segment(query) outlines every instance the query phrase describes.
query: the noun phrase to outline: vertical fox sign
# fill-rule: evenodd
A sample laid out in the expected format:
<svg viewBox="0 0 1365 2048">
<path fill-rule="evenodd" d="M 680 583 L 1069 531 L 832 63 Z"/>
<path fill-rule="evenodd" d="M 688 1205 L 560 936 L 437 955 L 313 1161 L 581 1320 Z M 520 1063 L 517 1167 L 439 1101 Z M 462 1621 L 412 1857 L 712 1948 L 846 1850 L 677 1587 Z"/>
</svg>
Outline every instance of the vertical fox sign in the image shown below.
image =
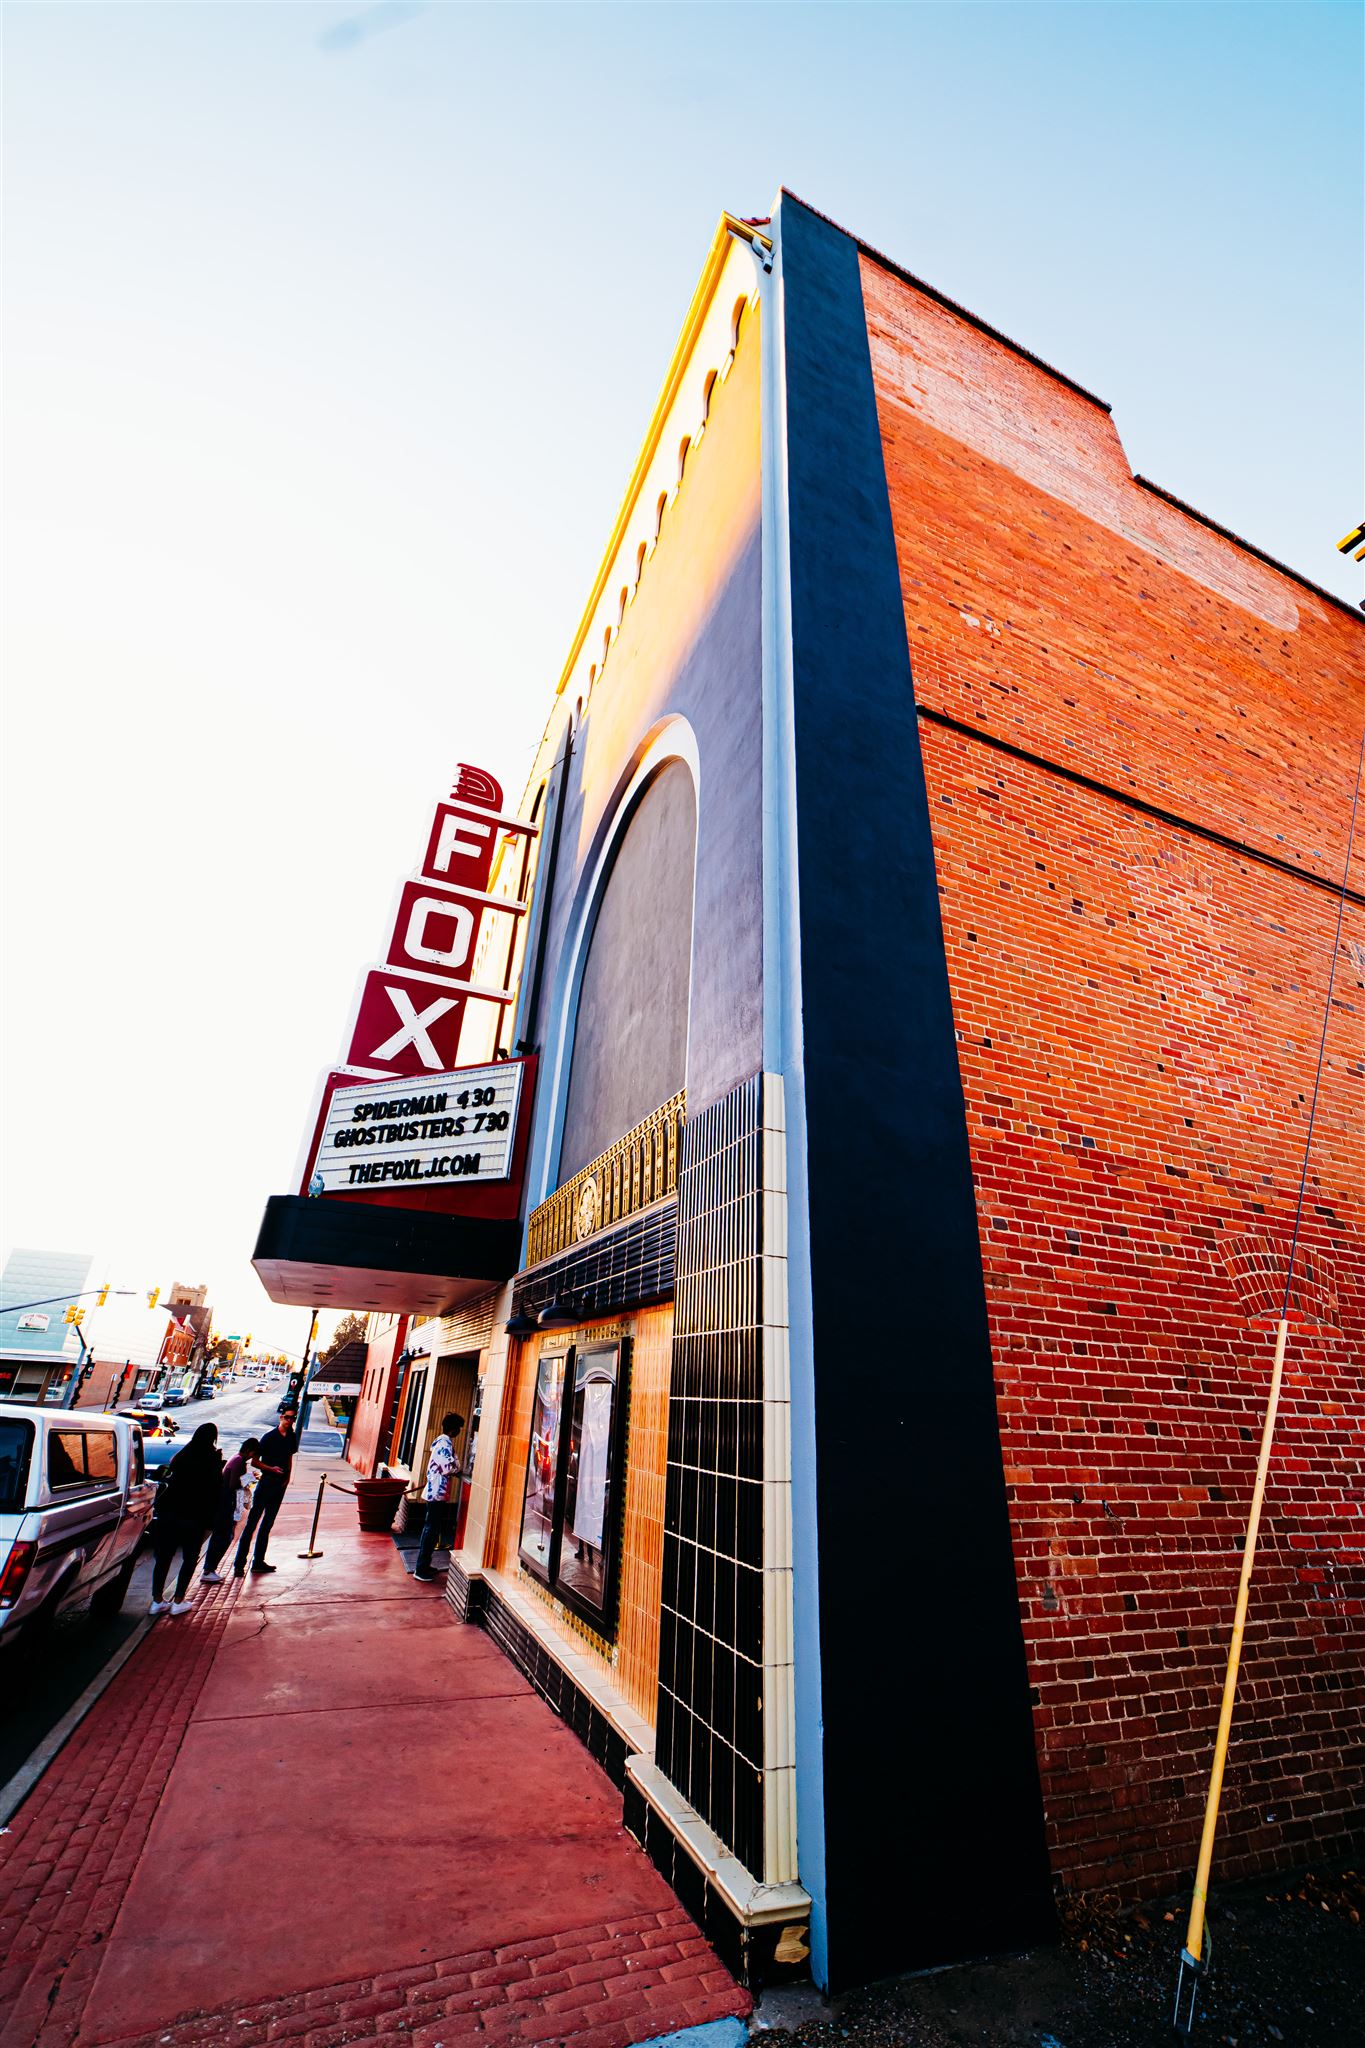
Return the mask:
<svg viewBox="0 0 1365 2048">
<path fill-rule="evenodd" d="M 471 977 L 483 921 L 492 916 L 519 918 L 526 910 L 520 901 L 487 893 L 496 849 L 503 835 L 535 836 L 537 826 L 502 814 L 502 788 L 486 771 L 461 763 L 448 798 L 437 804 L 420 868 L 402 884 L 384 963 L 365 971 L 352 1018 L 344 1063 L 370 1074 L 410 1080 L 455 1067 L 466 1004 L 477 1000 L 504 1006 L 513 1000 L 507 987 L 476 983 Z"/>
</svg>

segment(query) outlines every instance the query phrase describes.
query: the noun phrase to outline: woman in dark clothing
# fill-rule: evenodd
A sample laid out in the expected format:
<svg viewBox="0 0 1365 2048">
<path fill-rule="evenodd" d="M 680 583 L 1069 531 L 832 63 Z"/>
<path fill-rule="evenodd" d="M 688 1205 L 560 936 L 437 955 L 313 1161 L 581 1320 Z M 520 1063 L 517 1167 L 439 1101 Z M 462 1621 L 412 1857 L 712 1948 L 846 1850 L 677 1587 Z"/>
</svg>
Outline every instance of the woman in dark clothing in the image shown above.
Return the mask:
<svg viewBox="0 0 1365 2048">
<path fill-rule="evenodd" d="M 207 1422 L 196 1429 L 189 1443 L 171 1460 L 159 1488 L 153 1528 L 154 1564 L 150 1613 L 157 1615 L 167 1610 L 163 1594 L 170 1565 L 177 1551 L 182 1555 L 174 1601 L 169 1605 L 172 1616 L 189 1612 L 193 1604 L 186 1596 L 201 1549 L 217 1513 L 224 1462 L 217 1446 L 217 1426 Z"/>
</svg>

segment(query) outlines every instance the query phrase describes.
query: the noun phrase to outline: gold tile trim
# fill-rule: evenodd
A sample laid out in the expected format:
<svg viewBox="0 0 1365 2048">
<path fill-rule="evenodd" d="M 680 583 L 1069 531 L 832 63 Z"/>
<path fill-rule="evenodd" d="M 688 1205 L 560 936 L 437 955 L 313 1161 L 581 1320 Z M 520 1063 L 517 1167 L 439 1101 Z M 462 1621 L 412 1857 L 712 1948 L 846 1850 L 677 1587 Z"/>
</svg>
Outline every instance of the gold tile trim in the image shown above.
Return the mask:
<svg viewBox="0 0 1365 2048">
<path fill-rule="evenodd" d="M 533 1210 L 528 1227 L 528 1265 L 536 1265 L 677 1191 L 686 1101 L 685 1091 L 679 1091 Z"/>
<path fill-rule="evenodd" d="M 563 1626 L 579 1637 L 609 1665 L 614 1666 L 617 1658 L 617 1647 L 601 1635 L 557 1597 L 553 1592 L 518 1563 L 516 1575 L 517 1584 L 543 1603 Z"/>
</svg>

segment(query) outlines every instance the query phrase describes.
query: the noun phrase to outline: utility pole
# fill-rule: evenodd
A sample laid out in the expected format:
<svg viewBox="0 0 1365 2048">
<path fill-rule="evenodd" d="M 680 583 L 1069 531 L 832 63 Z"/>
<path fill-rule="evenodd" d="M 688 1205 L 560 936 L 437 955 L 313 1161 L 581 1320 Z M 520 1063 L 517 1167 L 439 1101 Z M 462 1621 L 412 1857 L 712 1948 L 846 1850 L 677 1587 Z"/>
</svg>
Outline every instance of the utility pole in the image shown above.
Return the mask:
<svg viewBox="0 0 1365 2048">
<path fill-rule="evenodd" d="M 307 1388 L 310 1372 L 310 1356 L 316 1334 L 320 1310 L 315 1307 L 312 1312 L 310 1327 L 303 1356 L 299 1381 L 298 1404 L 298 1436 L 301 1447 L 306 1425 Z"/>
</svg>

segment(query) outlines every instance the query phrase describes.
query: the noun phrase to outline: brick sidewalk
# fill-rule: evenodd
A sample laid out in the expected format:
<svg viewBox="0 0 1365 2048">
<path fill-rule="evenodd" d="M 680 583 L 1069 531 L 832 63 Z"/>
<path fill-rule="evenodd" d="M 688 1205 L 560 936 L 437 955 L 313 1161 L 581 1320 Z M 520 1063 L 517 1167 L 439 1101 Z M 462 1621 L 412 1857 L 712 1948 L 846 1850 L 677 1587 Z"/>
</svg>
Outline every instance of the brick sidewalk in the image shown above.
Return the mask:
<svg viewBox="0 0 1365 2048">
<path fill-rule="evenodd" d="M 384 2043 L 389 2048 L 462 2048 L 465 2043 L 544 2045 L 571 2039 L 575 2048 L 619 2048 L 675 2028 L 735 2014 L 748 2003 L 681 1908 L 666 1912 L 454 1956 L 244 2007 L 226 2007 L 136 2036 L 121 2036 L 119 2048 L 219 2048 L 223 2042 L 292 2043 L 294 2048 L 339 2048 L 339 2044 Z"/>
<path fill-rule="evenodd" d="M 240 1589 L 236 1584 L 221 1589 L 226 1597 L 167 1628 L 155 1628 L 125 1664 L 14 1816 L 0 1852 L 0 2048 L 62 2048 L 73 2039 L 108 1938 Z"/>
<path fill-rule="evenodd" d="M 568 2040 L 580 2048 L 622 2048 L 667 2031 L 749 2011 L 751 2004 L 619 1823 L 619 1796 L 565 1727 L 480 1632 L 459 1627 L 438 1595 L 410 1583 L 387 1538 L 361 1538 L 330 1495 L 324 1565 L 300 1565 L 295 1556 L 308 1525 L 309 1460 L 303 1460 L 273 1546 L 278 1575 L 221 1586 L 184 1619 L 158 1623 L 80 1725 L 0 1838 L 0 2048 L 264 2048 L 413 2043 L 419 2048 L 521 2048 Z"/>
</svg>

